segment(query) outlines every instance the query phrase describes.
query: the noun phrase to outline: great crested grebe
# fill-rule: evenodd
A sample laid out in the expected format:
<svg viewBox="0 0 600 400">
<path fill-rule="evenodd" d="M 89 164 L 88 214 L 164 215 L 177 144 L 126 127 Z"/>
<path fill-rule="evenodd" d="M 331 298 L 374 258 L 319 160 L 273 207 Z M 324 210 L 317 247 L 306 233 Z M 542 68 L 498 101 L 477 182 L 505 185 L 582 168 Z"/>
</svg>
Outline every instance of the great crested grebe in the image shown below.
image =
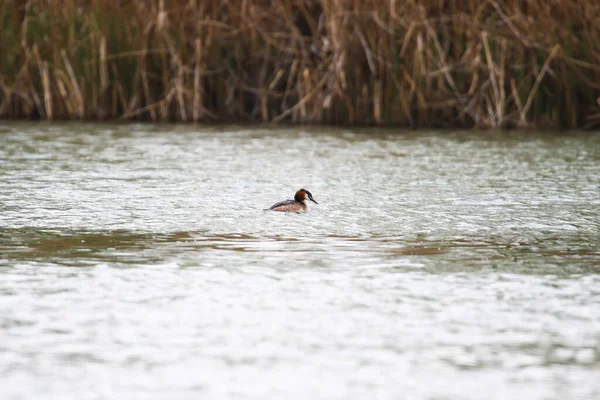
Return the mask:
<svg viewBox="0 0 600 400">
<path fill-rule="evenodd" d="M 311 193 L 305 189 L 300 189 L 295 193 L 294 200 L 287 200 L 279 202 L 275 204 L 269 208 L 264 210 L 265 211 L 272 210 L 270 211 L 289 212 L 305 212 L 309 209 L 306 200 L 306 196 L 310 200 L 316 204 L 319 204 L 313 198 Z"/>
</svg>

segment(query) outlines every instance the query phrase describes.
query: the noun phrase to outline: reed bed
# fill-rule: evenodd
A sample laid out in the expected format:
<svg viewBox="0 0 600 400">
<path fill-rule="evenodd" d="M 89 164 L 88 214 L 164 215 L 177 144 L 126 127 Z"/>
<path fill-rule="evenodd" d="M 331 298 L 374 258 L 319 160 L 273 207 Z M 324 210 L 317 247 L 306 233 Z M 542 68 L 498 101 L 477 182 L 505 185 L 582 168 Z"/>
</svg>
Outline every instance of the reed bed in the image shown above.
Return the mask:
<svg viewBox="0 0 600 400">
<path fill-rule="evenodd" d="M 0 118 L 230 122 L 243 121 L 342 124 L 392 125 L 410 127 L 599 127 L 600 119 L 600 4 L 597 0 L 563 1 L 533 0 L 386 0 L 0 0 Z"/>
</svg>

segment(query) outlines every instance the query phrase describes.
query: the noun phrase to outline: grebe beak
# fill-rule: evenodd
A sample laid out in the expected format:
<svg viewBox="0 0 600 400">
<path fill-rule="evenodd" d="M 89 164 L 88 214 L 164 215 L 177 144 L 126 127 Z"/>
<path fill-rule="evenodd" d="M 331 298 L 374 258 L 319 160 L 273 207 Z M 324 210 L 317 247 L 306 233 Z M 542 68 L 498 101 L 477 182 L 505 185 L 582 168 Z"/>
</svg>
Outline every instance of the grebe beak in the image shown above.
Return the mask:
<svg viewBox="0 0 600 400">
<path fill-rule="evenodd" d="M 316 201 L 315 201 L 310 193 L 308 193 L 308 196 L 309 200 L 310 200 L 316 204 L 320 204 Z"/>
</svg>

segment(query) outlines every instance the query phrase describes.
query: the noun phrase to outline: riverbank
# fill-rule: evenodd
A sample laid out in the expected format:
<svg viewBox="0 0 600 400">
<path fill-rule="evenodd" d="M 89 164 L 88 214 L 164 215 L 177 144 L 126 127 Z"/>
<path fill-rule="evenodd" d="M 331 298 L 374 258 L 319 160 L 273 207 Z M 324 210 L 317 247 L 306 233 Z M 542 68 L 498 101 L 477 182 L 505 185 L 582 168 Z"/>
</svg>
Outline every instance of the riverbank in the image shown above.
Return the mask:
<svg viewBox="0 0 600 400">
<path fill-rule="evenodd" d="M 504 0 L 481 2 L 453 1 L 396 2 L 323 0 L 219 1 L 153 1 L 92 0 L 84 2 L 49 0 L 5 0 L 0 10 L 0 26 L 5 27 L 0 39 L 0 118 L 169 121 L 309 123 L 422 127 L 537 127 L 590 128 L 600 126 L 600 7 L 596 1 L 562 2 Z"/>
</svg>

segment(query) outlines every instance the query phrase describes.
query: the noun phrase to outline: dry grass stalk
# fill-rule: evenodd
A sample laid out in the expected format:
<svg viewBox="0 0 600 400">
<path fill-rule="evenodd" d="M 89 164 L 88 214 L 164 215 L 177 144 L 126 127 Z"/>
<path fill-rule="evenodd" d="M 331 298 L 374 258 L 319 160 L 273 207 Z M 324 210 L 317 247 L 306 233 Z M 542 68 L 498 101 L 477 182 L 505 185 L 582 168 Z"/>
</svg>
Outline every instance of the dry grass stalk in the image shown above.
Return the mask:
<svg viewBox="0 0 600 400">
<path fill-rule="evenodd" d="M 411 126 L 463 126 L 496 127 L 531 125 L 578 127 L 598 125 L 600 86 L 600 3 L 593 0 L 549 3 L 543 0 L 491 0 L 484 2 L 469 2 L 341 0 L 244 0 L 218 1 L 160 0 L 156 2 L 113 0 L 60 1 L 56 0 L 0 0 L 0 23 L 5 32 L 0 39 L 0 117 L 59 119 L 103 118 L 160 121 L 228 121 L 243 120 L 312 123 L 349 123 Z"/>
</svg>

